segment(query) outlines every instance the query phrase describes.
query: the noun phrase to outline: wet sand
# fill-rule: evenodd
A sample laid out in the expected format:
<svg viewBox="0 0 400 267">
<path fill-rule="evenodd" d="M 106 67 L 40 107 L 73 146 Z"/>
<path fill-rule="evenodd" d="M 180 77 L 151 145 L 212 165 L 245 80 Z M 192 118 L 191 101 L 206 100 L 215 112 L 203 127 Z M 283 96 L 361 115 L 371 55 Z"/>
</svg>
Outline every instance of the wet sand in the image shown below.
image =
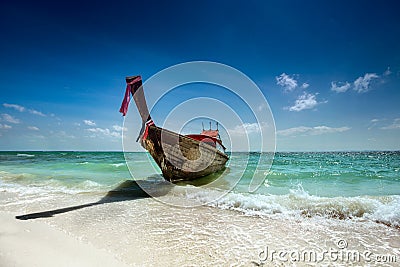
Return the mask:
<svg viewBox="0 0 400 267">
<path fill-rule="evenodd" d="M 382 266 L 396 266 L 400 261 L 400 233 L 398 229 L 377 223 L 321 218 L 266 216 L 249 216 L 239 212 L 204 206 L 189 208 L 174 207 L 144 196 L 126 197 L 112 197 L 104 201 L 104 197 L 98 194 L 80 194 L 72 196 L 68 194 L 32 195 L 18 195 L 0 191 L 0 225 L 0 266 L 226 266 L 289 265 L 293 263 L 300 266 L 328 264 L 333 266 L 374 264 L 385 261 Z M 159 198 L 172 203 L 171 199 L 182 200 L 178 192 L 173 191 Z M 21 217 L 30 220 L 19 220 L 14 217 L 38 212 L 45 212 L 32 217 Z"/>
</svg>

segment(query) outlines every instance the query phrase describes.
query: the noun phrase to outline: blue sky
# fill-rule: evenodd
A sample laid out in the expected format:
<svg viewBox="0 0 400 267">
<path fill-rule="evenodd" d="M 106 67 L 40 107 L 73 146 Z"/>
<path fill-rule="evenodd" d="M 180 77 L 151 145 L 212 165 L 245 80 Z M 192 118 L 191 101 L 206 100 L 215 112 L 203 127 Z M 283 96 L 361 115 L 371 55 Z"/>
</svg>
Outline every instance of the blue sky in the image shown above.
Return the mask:
<svg viewBox="0 0 400 267">
<path fill-rule="evenodd" d="M 277 129 L 277 149 L 283 151 L 336 150 L 400 150 L 400 19 L 398 12 L 400 5 L 397 1 L 247 1 L 235 4 L 230 1 L 144 1 L 136 3 L 131 1 L 2 1 L 0 5 L 0 150 L 122 150 L 121 137 L 122 118 L 118 111 L 125 88 L 124 76 L 141 74 L 145 80 L 167 67 L 188 61 L 201 60 L 218 62 L 232 66 L 249 76 L 261 89 L 271 108 Z M 187 88 L 189 94 L 198 95 L 199 87 Z"/>
</svg>

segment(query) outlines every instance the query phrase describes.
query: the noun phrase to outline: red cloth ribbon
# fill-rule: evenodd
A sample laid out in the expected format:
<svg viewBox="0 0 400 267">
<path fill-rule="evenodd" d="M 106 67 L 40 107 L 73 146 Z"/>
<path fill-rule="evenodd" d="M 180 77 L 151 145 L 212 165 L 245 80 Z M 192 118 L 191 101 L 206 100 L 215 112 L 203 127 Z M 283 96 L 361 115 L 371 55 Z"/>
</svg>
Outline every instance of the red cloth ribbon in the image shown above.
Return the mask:
<svg viewBox="0 0 400 267">
<path fill-rule="evenodd" d="M 119 112 L 123 114 L 123 116 L 125 116 L 128 110 L 129 102 L 130 102 L 130 98 L 131 86 L 128 84 L 126 88 L 126 90 L 124 98 L 120 109 Z"/>
<path fill-rule="evenodd" d="M 142 140 L 146 140 L 148 135 L 148 127 L 155 124 L 154 123 L 151 119 L 150 122 L 149 120 L 146 124 L 145 132 L 143 134 Z"/>
<path fill-rule="evenodd" d="M 123 116 L 125 116 L 128 110 L 128 108 L 130 100 L 130 93 L 134 94 L 136 92 L 132 92 L 132 88 L 137 84 L 135 83 L 141 82 L 141 77 L 139 76 L 132 80 L 131 82 L 127 83 L 127 85 L 124 98 L 120 109 L 119 112 L 123 114 Z M 135 90 L 140 86 L 137 86 L 137 88 L 134 88 Z M 141 86 L 141 83 L 140 84 Z"/>
</svg>

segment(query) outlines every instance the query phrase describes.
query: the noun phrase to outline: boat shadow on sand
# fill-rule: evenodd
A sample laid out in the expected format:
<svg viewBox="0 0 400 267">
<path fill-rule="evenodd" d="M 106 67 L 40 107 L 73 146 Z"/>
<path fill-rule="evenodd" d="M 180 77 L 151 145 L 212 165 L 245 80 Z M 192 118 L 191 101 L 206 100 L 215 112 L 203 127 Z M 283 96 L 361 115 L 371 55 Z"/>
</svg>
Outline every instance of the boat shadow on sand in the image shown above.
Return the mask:
<svg viewBox="0 0 400 267">
<path fill-rule="evenodd" d="M 105 196 L 98 201 L 85 204 L 50 210 L 40 212 L 21 215 L 15 217 L 16 219 L 21 220 L 26 220 L 42 218 L 47 218 L 52 217 L 55 215 L 64 213 L 80 209 L 109 203 L 125 201 L 129 201 L 138 199 L 162 196 L 167 194 L 175 185 L 160 179 L 160 178 L 155 176 L 148 180 L 127 180 L 118 185 L 117 187 L 107 192 Z"/>
</svg>

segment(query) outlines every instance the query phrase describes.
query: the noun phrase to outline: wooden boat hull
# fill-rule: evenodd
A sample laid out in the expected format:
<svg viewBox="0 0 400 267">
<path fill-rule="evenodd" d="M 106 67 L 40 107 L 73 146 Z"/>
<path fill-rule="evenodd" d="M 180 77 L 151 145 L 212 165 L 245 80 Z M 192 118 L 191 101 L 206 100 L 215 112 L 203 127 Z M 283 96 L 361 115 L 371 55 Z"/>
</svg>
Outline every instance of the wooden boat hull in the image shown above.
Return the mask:
<svg viewBox="0 0 400 267">
<path fill-rule="evenodd" d="M 214 147 L 205 143 L 153 125 L 147 127 L 147 137 L 141 140 L 141 144 L 151 155 L 161 170 L 165 179 L 172 182 L 196 179 L 224 169 L 225 165 L 228 160 L 228 156 Z"/>
</svg>

